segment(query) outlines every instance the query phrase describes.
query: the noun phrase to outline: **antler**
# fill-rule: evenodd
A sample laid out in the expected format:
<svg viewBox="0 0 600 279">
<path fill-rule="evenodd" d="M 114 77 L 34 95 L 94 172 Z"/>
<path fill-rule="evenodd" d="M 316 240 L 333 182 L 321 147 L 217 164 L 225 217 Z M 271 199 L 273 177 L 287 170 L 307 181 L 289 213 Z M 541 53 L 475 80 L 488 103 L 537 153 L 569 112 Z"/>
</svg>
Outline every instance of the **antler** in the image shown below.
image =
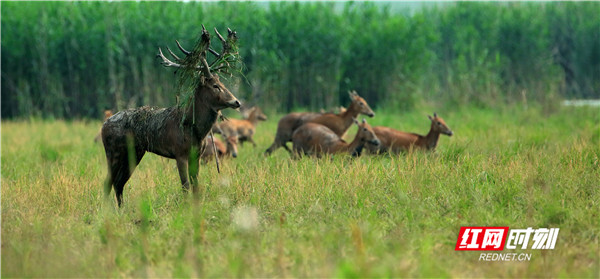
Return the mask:
<svg viewBox="0 0 600 279">
<path fill-rule="evenodd" d="M 164 61 L 160 63 L 166 67 L 173 67 L 180 68 L 185 67 L 182 65 L 174 62 L 165 57 L 160 47 L 159 48 L 159 54 L 156 56 L 159 57 Z M 168 52 L 170 53 L 172 57 L 174 57 L 177 62 L 182 62 L 185 60 L 178 57 L 178 56 L 173 53 L 169 47 L 167 47 Z M 176 39 L 176 43 L 178 47 L 186 56 L 186 57 L 190 55 L 191 53 L 183 48 L 177 40 Z"/>
<path fill-rule="evenodd" d="M 212 76 L 211 74 L 210 67 L 206 59 L 206 50 L 210 50 L 210 35 L 208 31 L 206 29 L 204 25 L 202 25 L 201 45 L 202 45 L 200 56 L 200 60 L 202 64 L 202 70 L 206 77 L 210 78 Z"/>
<path fill-rule="evenodd" d="M 179 68 L 183 67 L 182 65 L 174 62 L 165 57 L 160 47 L 159 48 L 159 54 L 156 56 L 159 57 L 163 60 L 161 63 L 163 66 L 168 67 L 174 67 Z M 175 60 L 182 61 L 176 56 L 175 56 L 169 48 L 167 48 L 170 53 L 177 59 Z"/>
<path fill-rule="evenodd" d="M 222 44 L 222 51 L 220 55 L 215 51 L 209 49 L 213 55 L 217 56 L 216 58 L 210 66 L 214 66 L 217 64 L 221 64 L 217 68 L 213 69 L 216 71 L 220 70 L 224 68 L 229 67 L 229 63 L 234 61 L 236 56 L 237 52 L 235 52 L 234 45 L 237 40 L 237 33 L 229 28 L 227 28 L 228 33 L 227 40 L 223 38 L 223 36 L 219 32 L 215 27 L 214 31 Z"/>
<path fill-rule="evenodd" d="M 178 41 L 179 40 L 175 40 L 178 47 L 185 55 L 186 53 L 186 56 L 188 56 L 192 53 L 191 52 L 184 49 Z"/>
<path fill-rule="evenodd" d="M 185 57 L 184 59 L 180 58 L 175 54 L 173 52 L 169 47 L 166 47 L 171 56 L 179 63 L 174 62 L 165 57 L 163 53 L 161 48 L 159 46 L 159 54 L 157 54 L 157 57 L 159 57 L 163 60 L 161 63 L 163 66 L 168 67 L 182 68 L 186 66 L 179 64 L 185 62 Z M 191 55 L 191 52 L 184 49 L 181 45 L 177 40 L 175 40 L 178 47 L 186 56 L 186 58 Z M 196 68 L 200 68 L 198 65 Z"/>
<path fill-rule="evenodd" d="M 166 67 L 185 68 L 200 69 L 207 78 L 212 76 L 211 72 L 226 71 L 231 62 L 235 62 L 237 54 L 234 43 L 237 41 L 237 33 L 228 28 L 228 36 L 225 40 L 215 27 L 215 32 L 223 46 L 222 52 L 220 54 L 216 51 L 210 48 L 210 35 L 203 24 L 202 26 L 202 32 L 200 41 L 193 51 L 189 51 L 183 48 L 180 43 L 176 40 L 177 47 L 186 55 L 183 59 L 174 54 L 168 46 L 167 50 L 176 62 L 174 62 L 165 57 L 160 47 L 159 50 L 159 54 L 156 55 L 162 59 L 161 64 Z M 206 59 L 206 55 L 207 51 L 216 56 L 216 58 L 213 62 L 209 64 Z M 217 66 L 213 68 L 216 64 Z"/>
</svg>

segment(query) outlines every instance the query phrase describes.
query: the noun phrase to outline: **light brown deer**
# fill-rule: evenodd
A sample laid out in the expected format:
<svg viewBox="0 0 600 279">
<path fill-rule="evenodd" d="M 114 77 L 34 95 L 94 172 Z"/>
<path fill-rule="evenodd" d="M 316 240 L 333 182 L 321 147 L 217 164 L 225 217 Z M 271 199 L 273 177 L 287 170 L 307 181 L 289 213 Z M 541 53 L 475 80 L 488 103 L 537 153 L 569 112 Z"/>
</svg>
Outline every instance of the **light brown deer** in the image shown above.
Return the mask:
<svg viewBox="0 0 600 279">
<path fill-rule="evenodd" d="M 210 35 L 202 25 L 202 34 L 197 46 L 191 52 L 184 49 L 177 43 L 185 58 L 180 59 L 167 48 L 177 62 L 167 59 L 159 48 L 159 55 L 164 66 L 177 68 L 181 78 L 194 80 L 195 88 L 187 104 L 166 108 L 143 107 L 121 111 L 108 119 L 101 130 L 108 164 L 108 176 L 105 183 L 105 197 L 114 188 L 118 204 L 122 206 L 123 187 L 146 152 L 150 152 L 176 160 L 181 182 L 184 189 L 188 191 L 190 183 L 194 193 L 198 192 L 197 178 L 199 169 L 199 157 L 202 152 L 204 139 L 216 120 L 220 110 L 227 108 L 239 108 L 241 104 L 219 79 L 218 73 L 227 71 L 237 59 L 237 53 L 234 45 L 237 39 L 237 34 L 228 29 L 227 41 L 215 30 L 223 46 L 221 55 L 210 48 Z M 209 65 L 206 59 L 207 50 L 217 58 Z"/>
<path fill-rule="evenodd" d="M 237 148 L 238 138 L 235 136 L 230 136 L 225 139 L 225 143 L 217 138 L 208 135 L 205 139 L 205 147 L 203 152 L 201 155 L 203 162 L 211 161 L 214 157 L 213 142 L 219 158 L 223 158 L 229 156 L 236 158 L 237 156 Z"/>
<path fill-rule="evenodd" d="M 259 121 L 266 121 L 267 117 L 258 106 L 249 109 L 248 119 L 229 119 L 220 123 L 219 127 L 224 135 L 228 136 L 237 135 L 239 141 L 242 146 L 245 141 L 248 141 L 252 143 L 255 148 L 256 144 L 252 138 L 255 132 Z"/>
<path fill-rule="evenodd" d="M 274 151 L 280 147 L 284 147 L 287 151 L 291 153 L 291 150 L 287 147 L 286 143 L 292 139 L 292 135 L 295 130 L 302 125 L 309 122 L 321 124 L 329 128 L 338 136 L 343 136 L 350 126 L 351 126 L 358 114 L 363 114 L 373 118 L 375 114 L 364 99 L 359 96 L 354 90 L 349 93 L 352 102 L 348 108 L 343 112 L 339 114 L 327 113 L 323 114 L 313 113 L 291 113 L 285 116 L 279 121 L 274 142 L 265 152 L 265 155 L 269 155 Z"/>
<path fill-rule="evenodd" d="M 294 152 L 293 157 L 304 155 L 314 155 L 320 158 L 322 154 L 331 154 L 348 152 L 353 156 L 360 156 L 365 145 L 372 145 L 377 146 L 381 143 L 369 125 L 364 118 L 361 123 L 355 122 L 358 126 L 357 134 L 352 142 L 348 143 L 341 138 L 326 126 L 316 123 L 307 123 L 298 128 L 293 134 L 292 139 Z"/>
<path fill-rule="evenodd" d="M 440 116 L 439 118 L 435 112 L 433 117 L 428 116 L 431 122 L 430 130 L 428 134 L 424 136 L 418 134 L 399 131 L 391 128 L 379 126 L 373 128 L 373 130 L 382 143 L 377 148 L 369 145 L 368 150 L 373 153 L 383 153 L 387 152 L 394 153 L 406 152 L 412 148 L 416 149 L 433 150 L 437 145 L 441 133 L 449 136 L 453 136 L 453 133 Z"/>
<path fill-rule="evenodd" d="M 104 122 L 113 115 L 113 114 L 112 110 L 105 110 L 104 113 L 104 118 L 103 122 Z M 102 136 L 102 127 L 101 127 L 98 132 L 95 138 L 94 137 L 94 142 L 99 142 L 101 140 Z"/>
</svg>

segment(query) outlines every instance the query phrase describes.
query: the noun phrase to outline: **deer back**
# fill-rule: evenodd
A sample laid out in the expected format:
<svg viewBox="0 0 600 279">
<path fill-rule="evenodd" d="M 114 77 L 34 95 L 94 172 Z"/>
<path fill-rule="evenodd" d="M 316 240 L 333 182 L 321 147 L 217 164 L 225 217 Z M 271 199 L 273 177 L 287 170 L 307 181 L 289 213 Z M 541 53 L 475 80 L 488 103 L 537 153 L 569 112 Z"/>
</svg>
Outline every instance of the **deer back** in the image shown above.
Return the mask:
<svg viewBox="0 0 600 279">
<path fill-rule="evenodd" d="M 316 123 L 306 123 L 295 130 L 292 136 L 292 139 L 294 150 L 313 153 L 332 153 L 343 147 L 347 146 L 347 143 L 345 142 L 330 129 L 323 125 Z"/>
<path fill-rule="evenodd" d="M 367 149 L 374 152 L 380 151 L 383 152 L 390 152 L 397 153 L 408 150 L 410 146 L 415 144 L 421 136 L 416 134 L 403 132 L 388 127 L 378 126 L 373 128 L 373 130 L 380 141 L 380 146 L 377 148 L 371 146 Z"/>
<path fill-rule="evenodd" d="M 351 103 L 349 107 L 344 111 L 338 114 L 329 113 L 323 114 L 309 121 L 311 122 L 321 124 L 328 127 L 336 133 L 340 137 L 346 133 L 350 126 L 354 123 L 354 119 L 360 114 L 366 115 L 373 118 L 375 114 L 365 100 L 361 97 L 353 90 L 349 95 L 351 99 Z"/>
</svg>

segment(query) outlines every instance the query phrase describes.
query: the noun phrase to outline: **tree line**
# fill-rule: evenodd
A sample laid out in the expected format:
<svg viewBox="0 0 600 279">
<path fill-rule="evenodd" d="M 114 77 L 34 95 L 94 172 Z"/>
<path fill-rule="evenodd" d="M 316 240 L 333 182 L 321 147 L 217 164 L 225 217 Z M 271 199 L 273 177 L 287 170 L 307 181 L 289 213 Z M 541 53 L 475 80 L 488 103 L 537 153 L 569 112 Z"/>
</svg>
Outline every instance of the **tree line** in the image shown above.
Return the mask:
<svg viewBox="0 0 600 279">
<path fill-rule="evenodd" d="M 600 2 L 529 2 L 489 3 L 457 2 L 438 6 L 431 4 L 417 10 L 393 10 L 394 3 L 354 2 L 219 2 L 3 2 L 1 19 L 2 118 L 37 116 L 62 118 L 99 117 L 104 109 L 116 110 L 143 105 L 169 106 L 175 104 L 175 78 L 171 70 L 161 67 L 156 57 L 158 47 L 176 49 L 175 38 L 184 46 L 192 46 L 200 32 L 200 24 L 224 31 L 227 26 L 238 31 L 240 52 L 244 66 L 238 77 L 225 81 L 236 96 L 271 111 L 285 112 L 301 108 L 315 110 L 348 103 L 347 91 L 355 90 L 373 106 L 394 109 L 409 109 L 422 100 L 455 105 L 468 103 L 483 106 L 515 103 L 526 99 L 532 102 L 553 98 L 600 98 Z"/>
</svg>

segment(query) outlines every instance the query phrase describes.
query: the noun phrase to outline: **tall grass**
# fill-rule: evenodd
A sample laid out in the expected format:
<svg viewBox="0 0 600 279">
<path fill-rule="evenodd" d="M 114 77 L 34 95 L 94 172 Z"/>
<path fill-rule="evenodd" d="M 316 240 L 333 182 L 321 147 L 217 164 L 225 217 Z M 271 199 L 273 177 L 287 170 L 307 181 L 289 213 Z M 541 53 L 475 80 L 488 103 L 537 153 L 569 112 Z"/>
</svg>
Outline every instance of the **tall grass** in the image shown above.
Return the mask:
<svg viewBox="0 0 600 279">
<path fill-rule="evenodd" d="M 273 139 L 278 117 L 271 115 L 269 121 L 259 125 L 256 137 L 258 148 L 248 145 L 241 148 L 237 159 L 223 160 L 220 176 L 211 161 L 200 170 L 202 194 L 196 200 L 182 192 L 174 162 L 151 154 L 146 155 L 125 188 L 123 209 L 115 209 L 114 192 L 109 203 L 103 200 L 102 184 L 106 171 L 103 147 L 92 142 L 100 122 L 27 120 L 2 122 L 2 277 L 9 277 L 422 277 L 535 277 L 539 276 L 592 277 L 599 273 L 598 228 L 600 116 L 595 108 L 562 108 L 549 115 L 534 106 L 526 110 L 515 107 L 501 110 L 461 109 L 449 112 L 438 111 L 456 134 L 452 137 L 442 137 L 436 153 L 416 152 L 402 155 L 352 158 L 340 155 L 324 159 L 304 158 L 293 162 L 282 148 L 268 158 L 261 155 Z M 459 227 L 469 225 L 519 228 L 558 227 L 560 231 L 555 250 L 519 250 L 533 255 L 530 262 L 478 262 L 479 252 L 454 252 Z M 420 133 L 427 133 L 429 125 L 425 112 L 420 111 L 407 114 L 378 113 L 369 123 Z"/>
</svg>

